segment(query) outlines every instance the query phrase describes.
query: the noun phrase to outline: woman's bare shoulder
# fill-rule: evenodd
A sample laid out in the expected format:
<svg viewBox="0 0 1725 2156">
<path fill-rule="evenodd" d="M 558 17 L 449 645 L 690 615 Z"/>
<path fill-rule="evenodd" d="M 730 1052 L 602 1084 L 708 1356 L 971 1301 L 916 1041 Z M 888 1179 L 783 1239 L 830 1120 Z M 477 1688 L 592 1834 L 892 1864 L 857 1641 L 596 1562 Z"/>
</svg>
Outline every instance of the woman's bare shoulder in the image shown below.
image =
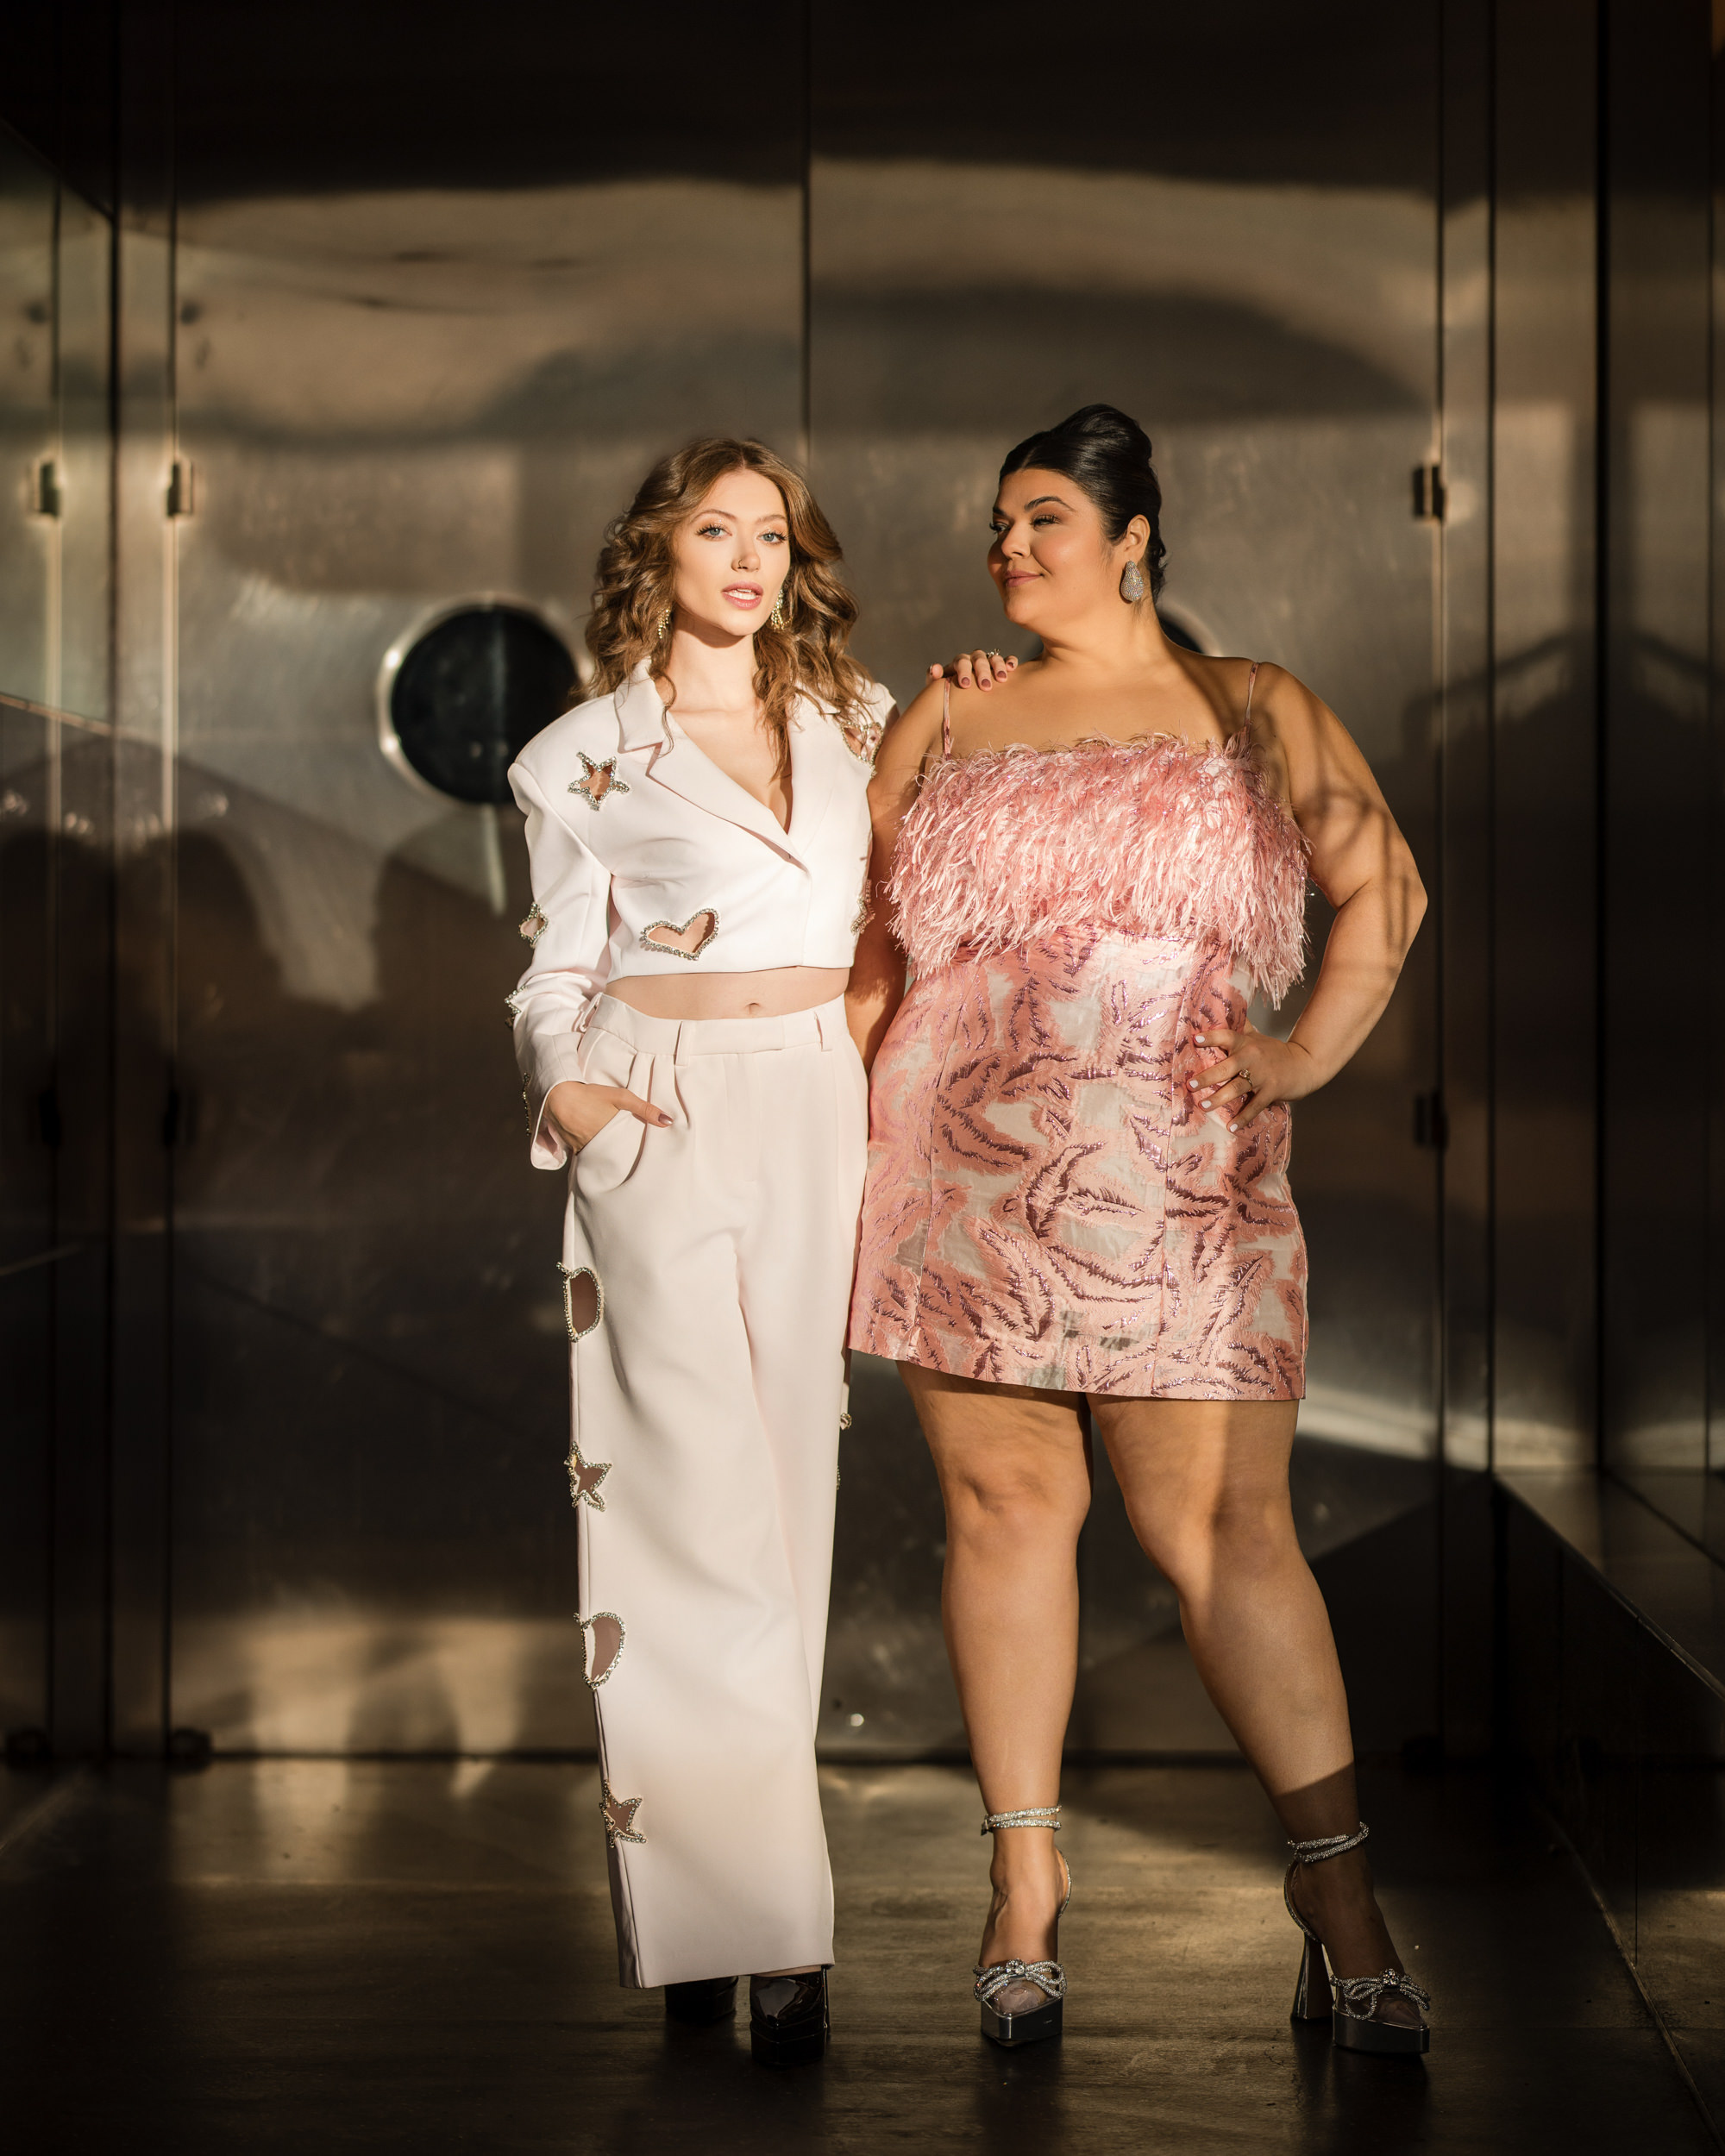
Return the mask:
<svg viewBox="0 0 1725 2156">
<path fill-rule="evenodd" d="M 913 781 L 931 749 L 938 749 L 942 733 L 943 683 L 938 680 L 929 682 L 907 706 L 889 718 L 877 745 L 874 760 L 876 781 L 891 786 Z"/>
</svg>

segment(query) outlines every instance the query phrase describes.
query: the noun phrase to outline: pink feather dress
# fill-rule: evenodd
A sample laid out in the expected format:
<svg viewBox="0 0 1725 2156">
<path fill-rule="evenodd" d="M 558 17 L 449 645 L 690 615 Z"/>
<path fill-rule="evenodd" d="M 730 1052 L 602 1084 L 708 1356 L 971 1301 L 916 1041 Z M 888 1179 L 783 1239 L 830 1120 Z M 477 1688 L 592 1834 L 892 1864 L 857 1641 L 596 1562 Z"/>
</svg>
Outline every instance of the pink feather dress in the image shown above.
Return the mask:
<svg viewBox="0 0 1725 2156">
<path fill-rule="evenodd" d="M 1198 1107 L 1187 1082 L 1220 1058 L 1194 1035 L 1242 1024 L 1253 990 L 1278 1001 L 1302 969 L 1306 857 L 1300 830 L 1249 757 L 1244 725 L 1224 749 L 1198 749 L 1171 736 L 950 757 L 932 767 L 902 827 L 888 894 L 914 975 L 873 1071 L 869 1160 L 849 1338 L 854 1349 L 983 1382 L 1138 1397 L 1276 1401 L 1303 1396 L 1307 1329 L 1304 1239 L 1287 1184 L 1291 1111 L 1278 1103 L 1237 1133 Z"/>
</svg>

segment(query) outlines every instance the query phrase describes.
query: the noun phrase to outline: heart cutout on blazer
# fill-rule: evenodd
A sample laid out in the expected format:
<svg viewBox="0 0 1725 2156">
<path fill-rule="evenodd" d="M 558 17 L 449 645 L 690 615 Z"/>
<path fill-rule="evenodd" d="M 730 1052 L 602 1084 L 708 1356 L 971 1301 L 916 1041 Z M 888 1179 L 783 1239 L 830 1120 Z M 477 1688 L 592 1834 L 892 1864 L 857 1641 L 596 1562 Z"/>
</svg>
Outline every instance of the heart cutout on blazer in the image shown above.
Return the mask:
<svg viewBox="0 0 1725 2156">
<path fill-rule="evenodd" d="M 681 924 L 663 919 L 652 922 L 643 931 L 641 940 L 644 945 L 692 961 L 697 959 L 717 935 L 718 918 L 715 910 L 707 907 L 693 913 Z"/>
</svg>

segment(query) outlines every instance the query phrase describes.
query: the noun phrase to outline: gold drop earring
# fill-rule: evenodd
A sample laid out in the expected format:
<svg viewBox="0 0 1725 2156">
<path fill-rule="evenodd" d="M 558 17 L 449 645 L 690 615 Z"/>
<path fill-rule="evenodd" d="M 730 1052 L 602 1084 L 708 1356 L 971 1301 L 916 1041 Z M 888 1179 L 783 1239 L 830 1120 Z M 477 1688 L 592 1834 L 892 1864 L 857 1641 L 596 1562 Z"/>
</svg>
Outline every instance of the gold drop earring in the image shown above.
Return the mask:
<svg viewBox="0 0 1725 2156">
<path fill-rule="evenodd" d="M 775 599 L 769 619 L 771 625 L 781 630 L 787 625 L 784 607 L 784 589 L 782 586 Z"/>
<path fill-rule="evenodd" d="M 670 627 L 673 617 L 673 608 L 668 605 L 661 614 L 657 624 L 656 640 L 662 642 Z"/>
</svg>

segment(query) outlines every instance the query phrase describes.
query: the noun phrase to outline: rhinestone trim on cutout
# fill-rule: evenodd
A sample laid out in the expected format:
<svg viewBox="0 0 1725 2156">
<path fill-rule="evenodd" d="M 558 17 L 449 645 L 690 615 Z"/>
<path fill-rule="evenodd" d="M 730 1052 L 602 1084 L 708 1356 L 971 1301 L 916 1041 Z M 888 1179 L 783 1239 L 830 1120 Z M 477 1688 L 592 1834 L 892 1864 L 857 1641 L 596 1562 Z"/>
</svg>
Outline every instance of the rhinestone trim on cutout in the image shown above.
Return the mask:
<svg viewBox="0 0 1725 2156">
<path fill-rule="evenodd" d="M 596 812 L 612 794 L 624 795 L 631 793 L 632 788 L 616 774 L 617 755 L 613 755 L 597 762 L 578 749 L 576 753 L 584 773 L 580 779 L 570 782 L 568 791 L 579 796 Z M 603 774 L 605 782 L 595 792 L 593 783 Z"/>
<path fill-rule="evenodd" d="M 662 918 L 648 923 L 642 931 L 639 940 L 643 949 L 679 957 L 689 962 L 695 961 L 715 939 L 718 930 L 718 916 L 715 908 L 699 907 L 681 923 Z M 705 914 L 711 925 L 693 950 L 684 950 L 674 945 L 650 941 L 652 931 L 658 929 L 668 929 L 680 935 L 686 934 L 695 921 Z"/>
<path fill-rule="evenodd" d="M 599 1810 L 605 1829 L 608 1845 L 614 1849 L 621 1842 L 644 1843 L 646 1837 L 633 1828 L 633 1818 L 644 1800 L 641 1797 L 618 1797 L 610 1790 L 608 1783 L 602 1776 Z M 621 1819 L 613 1818 L 613 1809 L 622 1814 Z"/>
<path fill-rule="evenodd" d="M 594 1268 L 586 1265 L 570 1269 L 558 1260 L 557 1269 L 563 1278 L 563 1294 L 567 1331 L 571 1342 L 577 1343 L 594 1332 L 603 1319 L 605 1307 L 605 1293 L 602 1281 Z M 590 1277 L 594 1284 L 596 1294 L 596 1308 L 592 1324 L 578 1331 L 574 1317 L 572 1295 L 574 1281 L 583 1276 Z"/>
<path fill-rule="evenodd" d="M 626 1641 L 626 1628 L 619 1615 L 612 1611 L 599 1611 L 592 1618 L 576 1620 L 584 1635 L 583 1646 L 583 1678 L 591 1691 L 595 1691 L 609 1681 L 619 1664 Z M 599 1618 L 610 1618 L 618 1626 L 618 1638 L 617 1648 L 604 1672 L 597 1677 L 587 1675 L 586 1633 L 595 1626 Z"/>
<path fill-rule="evenodd" d="M 584 1503 L 595 1511 L 604 1512 L 606 1501 L 599 1493 L 599 1487 L 610 1472 L 611 1463 L 587 1463 L 581 1457 L 578 1445 L 573 1441 L 567 1463 L 570 1483 L 572 1505 L 578 1507 Z"/>
</svg>

